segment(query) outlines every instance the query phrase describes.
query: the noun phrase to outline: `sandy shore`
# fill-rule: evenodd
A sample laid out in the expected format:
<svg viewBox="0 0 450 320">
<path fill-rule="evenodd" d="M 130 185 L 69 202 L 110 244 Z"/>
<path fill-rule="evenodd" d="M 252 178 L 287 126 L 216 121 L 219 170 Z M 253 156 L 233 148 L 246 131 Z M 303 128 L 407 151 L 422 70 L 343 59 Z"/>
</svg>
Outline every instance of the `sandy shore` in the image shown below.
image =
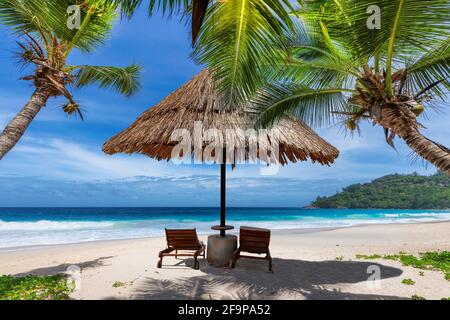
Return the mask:
<svg viewBox="0 0 450 320">
<path fill-rule="evenodd" d="M 167 258 L 163 269 L 156 269 L 158 251 L 165 247 L 165 240 L 161 238 L 100 242 L 37 248 L 0 253 L 0 274 L 22 275 L 27 274 L 48 275 L 65 271 L 69 265 L 78 265 L 81 269 L 81 289 L 72 294 L 73 299 L 409 299 L 414 294 L 430 299 L 439 299 L 450 296 L 450 281 L 445 280 L 442 271 L 425 271 L 403 266 L 399 262 L 388 260 L 363 261 L 355 258 L 355 254 L 393 254 L 401 251 L 414 254 L 426 251 L 450 250 L 450 222 L 419 224 L 362 226 L 333 230 L 304 232 L 292 231 L 274 232 L 270 250 L 274 258 L 274 274 L 268 273 L 265 261 L 240 260 L 235 270 L 212 268 L 201 262 L 201 270 L 192 270 L 192 259 L 181 259 Z M 381 280 L 374 287 L 367 280 L 370 275 L 367 271 L 373 268 L 380 270 Z M 405 285 L 400 282 L 408 277 L 416 281 L 415 285 Z M 123 284 L 114 288 L 116 281 Z M 206 236 L 200 236 L 202 240 L 206 241 Z"/>
</svg>

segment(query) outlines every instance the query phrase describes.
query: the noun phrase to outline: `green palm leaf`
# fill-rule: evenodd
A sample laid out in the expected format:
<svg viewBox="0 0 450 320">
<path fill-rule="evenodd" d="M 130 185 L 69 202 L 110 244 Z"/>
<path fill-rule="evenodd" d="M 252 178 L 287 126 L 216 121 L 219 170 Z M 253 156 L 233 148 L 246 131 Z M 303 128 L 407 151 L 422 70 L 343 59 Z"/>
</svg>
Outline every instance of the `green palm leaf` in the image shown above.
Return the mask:
<svg viewBox="0 0 450 320">
<path fill-rule="evenodd" d="M 51 33 L 53 29 L 54 25 L 60 25 L 60 16 L 58 19 L 58 13 L 67 8 L 62 2 L 57 2 L 50 4 L 45 0 L 6 0 L 0 2 L 0 22 L 5 25 L 12 27 L 12 30 L 20 34 L 27 33 L 37 33 L 41 39 L 48 42 L 51 38 Z"/>
<path fill-rule="evenodd" d="M 334 117 L 335 112 L 344 112 L 347 108 L 347 101 L 345 93 L 354 91 L 343 88 L 331 88 L 315 90 L 302 85 L 294 84 L 273 84 L 261 90 L 252 101 L 250 110 L 257 115 L 256 120 L 257 125 L 265 127 L 273 124 L 284 117 L 295 116 L 311 126 L 317 127 L 329 124 Z"/>
<path fill-rule="evenodd" d="M 350 88 L 354 87 L 355 80 L 359 79 L 360 65 L 359 61 L 355 60 L 344 48 L 340 48 L 330 39 L 325 36 L 326 31 L 322 28 L 318 27 L 318 23 L 296 25 L 295 32 L 288 35 L 290 58 L 287 64 L 283 62 L 279 63 L 284 72 L 283 79 L 292 82 L 301 83 L 307 87 L 318 89 L 328 87 L 341 87 Z"/>
<path fill-rule="evenodd" d="M 290 7 L 288 1 L 266 0 L 229 0 L 225 2 L 217 2 L 212 5 L 207 15 L 194 52 L 194 56 L 199 63 L 207 65 L 213 72 L 218 84 L 218 89 L 229 104 L 235 106 L 254 94 L 263 81 L 264 68 L 269 65 L 276 65 L 285 50 L 285 43 L 283 35 L 292 25 L 292 21 L 288 14 L 286 7 Z"/>
<path fill-rule="evenodd" d="M 72 48 L 77 48 L 84 52 L 90 52 L 99 45 L 103 44 L 108 37 L 112 28 L 112 23 L 116 16 L 115 10 L 117 6 L 113 4 L 105 4 L 103 0 L 89 0 L 83 6 L 79 6 L 81 13 L 81 19 L 83 24 L 81 29 L 69 29 L 67 23 L 68 17 L 67 10 L 69 7 L 78 3 L 76 0 L 6 0 L 0 2 L 0 22 L 13 28 L 16 32 L 23 33 L 34 33 L 48 45 L 51 41 L 52 37 L 55 36 L 67 44 L 67 55 Z"/>
<path fill-rule="evenodd" d="M 83 66 L 75 67 L 80 70 L 75 75 L 75 86 L 80 88 L 97 83 L 101 88 L 111 88 L 122 94 L 130 96 L 137 92 L 140 88 L 139 77 L 140 79 L 141 68 L 137 65 L 132 65 L 124 68 L 105 66 Z"/>
<path fill-rule="evenodd" d="M 161 10 L 165 13 L 171 14 L 177 12 L 182 12 L 186 11 L 190 6 L 190 0 L 148 0 L 148 11 L 149 15 L 153 14 L 155 10 Z M 107 3 L 111 3 L 119 5 L 123 14 L 129 17 L 133 15 L 138 8 L 142 5 L 143 1 L 141 0 L 103 0 Z"/>
<path fill-rule="evenodd" d="M 407 88 L 409 92 L 418 92 L 434 84 L 437 84 L 429 90 L 442 98 L 445 94 L 444 88 L 450 91 L 450 36 L 448 39 L 440 43 L 432 50 L 407 64 L 406 69 L 408 75 L 407 82 Z"/>
<path fill-rule="evenodd" d="M 450 4 L 448 0 L 357 0 L 336 0 L 334 1 L 322 1 L 320 11 L 314 7 L 306 13 L 309 19 L 315 18 L 324 21 L 333 40 L 340 42 L 357 56 L 364 57 L 372 57 L 377 50 L 390 50 L 386 45 L 391 41 L 396 53 L 410 53 L 416 50 L 420 51 L 430 46 L 436 39 L 445 38 L 450 29 L 448 14 Z M 368 8 L 375 5 L 381 9 L 381 29 L 369 29 L 367 23 L 371 13 L 368 13 Z M 313 5 L 309 2 L 305 1 L 307 7 Z"/>
</svg>

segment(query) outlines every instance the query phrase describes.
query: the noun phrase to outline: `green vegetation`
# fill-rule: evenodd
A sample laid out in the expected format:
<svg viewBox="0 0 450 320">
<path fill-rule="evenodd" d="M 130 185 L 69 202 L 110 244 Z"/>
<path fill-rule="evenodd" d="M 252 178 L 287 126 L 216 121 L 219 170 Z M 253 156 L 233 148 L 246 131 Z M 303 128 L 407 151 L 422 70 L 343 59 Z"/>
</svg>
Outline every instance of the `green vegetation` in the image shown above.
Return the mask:
<svg viewBox="0 0 450 320">
<path fill-rule="evenodd" d="M 410 298 L 413 300 L 426 300 L 424 297 L 420 296 L 419 296 L 415 294 L 416 295 L 414 295 Z"/>
<path fill-rule="evenodd" d="M 0 300 L 64 300 L 69 298 L 69 294 L 73 291 L 67 284 L 66 277 L 62 275 L 48 276 L 41 277 L 29 275 L 24 277 L 14 277 L 9 275 L 0 276 Z"/>
<path fill-rule="evenodd" d="M 339 256 L 334 259 L 337 261 L 343 261 L 344 260 L 344 256 Z"/>
<path fill-rule="evenodd" d="M 117 281 L 113 283 L 112 287 L 117 288 L 126 286 L 125 285 L 125 283 L 123 282 Z"/>
<path fill-rule="evenodd" d="M 427 252 L 422 254 L 419 258 L 412 255 L 402 254 L 392 256 L 388 256 L 393 260 L 398 260 L 405 266 L 411 266 L 415 268 L 427 270 L 439 270 L 445 273 L 445 279 L 450 280 L 450 251 L 444 251 L 442 252 Z"/>
<path fill-rule="evenodd" d="M 402 284 L 409 285 L 414 285 L 415 283 L 415 281 L 409 278 L 405 279 L 404 278 L 401 282 Z"/>
<path fill-rule="evenodd" d="M 356 257 L 357 259 L 368 260 L 381 259 L 382 257 L 383 256 L 375 254 L 373 255 L 368 255 L 356 254 Z"/>
<path fill-rule="evenodd" d="M 320 197 L 312 204 L 316 207 L 323 208 L 354 208 L 405 209 L 446 209 L 450 208 L 450 177 L 440 173 L 430 176 L 421 176 L 415 173 L 408 175 L 401 175 L 397 174 L 385 176 L 365 184 L 355 184 L 348 187 L 342 191 L 330 197 Z"/>
<path fill-rule="evenodd" d="M 400 261 L 404 266 L 409 266 L 420 269 L 425 270 L 438 270 L 444 272 L 445 276 L 445 279 L 450 281 L 450 251 L 444 251 L 440 252 L 431 252 L 421 253 L 419 257 L 402 252 L 398 254 L 394 255 L 388 255 L 382 256 L 377 254 L 371 255 L 367 255 L 357 254 L 356 257 L 358 259 L 371 260 L 383 258 L 383 259 L 390 260 Z M 422 271 L 419 276 L 424 276 Z"/>
</svg>

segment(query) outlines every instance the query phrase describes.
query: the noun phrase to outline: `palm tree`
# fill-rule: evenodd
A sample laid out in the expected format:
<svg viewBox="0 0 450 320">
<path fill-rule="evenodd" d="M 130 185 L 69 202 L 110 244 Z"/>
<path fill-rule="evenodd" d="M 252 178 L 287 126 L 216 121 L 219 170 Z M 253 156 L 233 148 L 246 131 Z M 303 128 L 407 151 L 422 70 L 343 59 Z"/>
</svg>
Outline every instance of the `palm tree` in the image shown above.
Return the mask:
<svg viewBox="0 0 450 320">
<path fill-rule="evenodd" d="M 352 0 L 330 1 L 304 1 L 304 5 L 296 12 L 301 18 L 296 32 L 288 35 L 290 59 L 288 63 L 280 62 L 271 73 L 276 79 L 264 87 L 254 99 L 254 107 L 259 125 L 267 126 L 281 118 L 294 115 L 314 126 L 324 125 L 341 118 L 346 128 L 352 131 L 359 130 L 359 122 L 366 119 L 383 128 L 388 144 L 393 146 L 394 137 L 400 137 L 418 155 L 433 164 L 440 170 L 450 175 L 450 149 L 425 137 L 421 132 L 423 127 L 418 120 L 425 108 L 436 107 L 440 101 L 445 101 L 450 85 L 450 37 L 449 0 Z M 376 4 L 381 10 L 381 29 L 369 28 L 367 23 L 371 16 L 369 8 Z"/>
<path fill-rule="evenodd" d="M 80 108 L 69 91 L 70 87 L 79 88 L 98 83 L 101 87 L 114 89 L 119 93 L 129 96 L 136 92 L 140 86 L 139 81 L 140 67 L 134 64 L 123 68 L 108 66 L 71 65 L 67 63 L 71 52 L 76 49 L 86 53 L 90 53 L 107 39 L 116 15 L 117 5 L 95 0 L 87 0 L 79 7 L 81 15 L 81 24 L 72 30 L 68 25 L 68 8 L 77 2 L 72 0 L 1 0 L 0 5 L 0 22 L 12 28 L 21 40 L 18 41 L 20 62 L 25 66 L 34 66 L 34 73 L 21 79 L 32 81 L 35 90 L 27 104 L 11 121 L 0 135 L 0 160 L 4 157 L 17 143 L 40 110 L 45 106 L 50 97 L 64 96 L 68 100 L 62 107 L 63 111 L 70 115 L 79 115 L 82 119 L 82 114 Z"/>
</svg>

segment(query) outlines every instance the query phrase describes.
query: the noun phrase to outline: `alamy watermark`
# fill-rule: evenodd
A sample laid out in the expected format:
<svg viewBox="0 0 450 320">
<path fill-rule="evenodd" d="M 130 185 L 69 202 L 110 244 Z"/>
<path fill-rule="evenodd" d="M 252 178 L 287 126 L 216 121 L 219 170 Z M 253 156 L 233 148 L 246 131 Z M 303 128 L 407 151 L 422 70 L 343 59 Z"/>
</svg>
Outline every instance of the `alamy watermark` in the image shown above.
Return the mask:
<svg viewBox="0 0 450 320">
<path fill-rule="evenodd" d="M 366 284 L 369 289 L 380 289 L 381 287 L 381 269 L 379 265 L 370 265 L 367 269 L 367 274 L 370 274 L 366 282 Z"/>
<path fill-rule="evenodd" d="M 280 161 L 280 147 L 279 142 L 274 130 L 266 129 L 230 129 L 204 128 L 202 121 L 195 121 L 193 130 L 187 129 L 177 129 L 172 132 L 171 141 L 174 145 L 171 155 L 172 161 L 176 164 L 220 164 L 224 163 L 233 165 L 242 164 L 261 164 L 265 166 L 260 171 L 261 175 L 274 175 L 278 173 Z"/>
<path fill-rule="evenodd" d="M 81 269 L 79 266 L 75 265 L 71 265 L 66 269 L 67 281 L 67 286 L 75 291 L 77 291 L 81 289 Z"/>
<path fill-rule="evenodd" d="M 371 14 L 367 20 L 367 28 L 370 30 L 380 30 L 381 28 L 381 8 L 376 5 L 372 5 L 367 8 L 367 14 Z"/>
<path fill-rule="evenodd" d="M 79 6 L 77 5 L 72 5 L 67 8 L 68 19 L 67 20 L 67 27 L 71 30 L 80 29 L 81 27 L 81 10 Z"/>
</svg>

